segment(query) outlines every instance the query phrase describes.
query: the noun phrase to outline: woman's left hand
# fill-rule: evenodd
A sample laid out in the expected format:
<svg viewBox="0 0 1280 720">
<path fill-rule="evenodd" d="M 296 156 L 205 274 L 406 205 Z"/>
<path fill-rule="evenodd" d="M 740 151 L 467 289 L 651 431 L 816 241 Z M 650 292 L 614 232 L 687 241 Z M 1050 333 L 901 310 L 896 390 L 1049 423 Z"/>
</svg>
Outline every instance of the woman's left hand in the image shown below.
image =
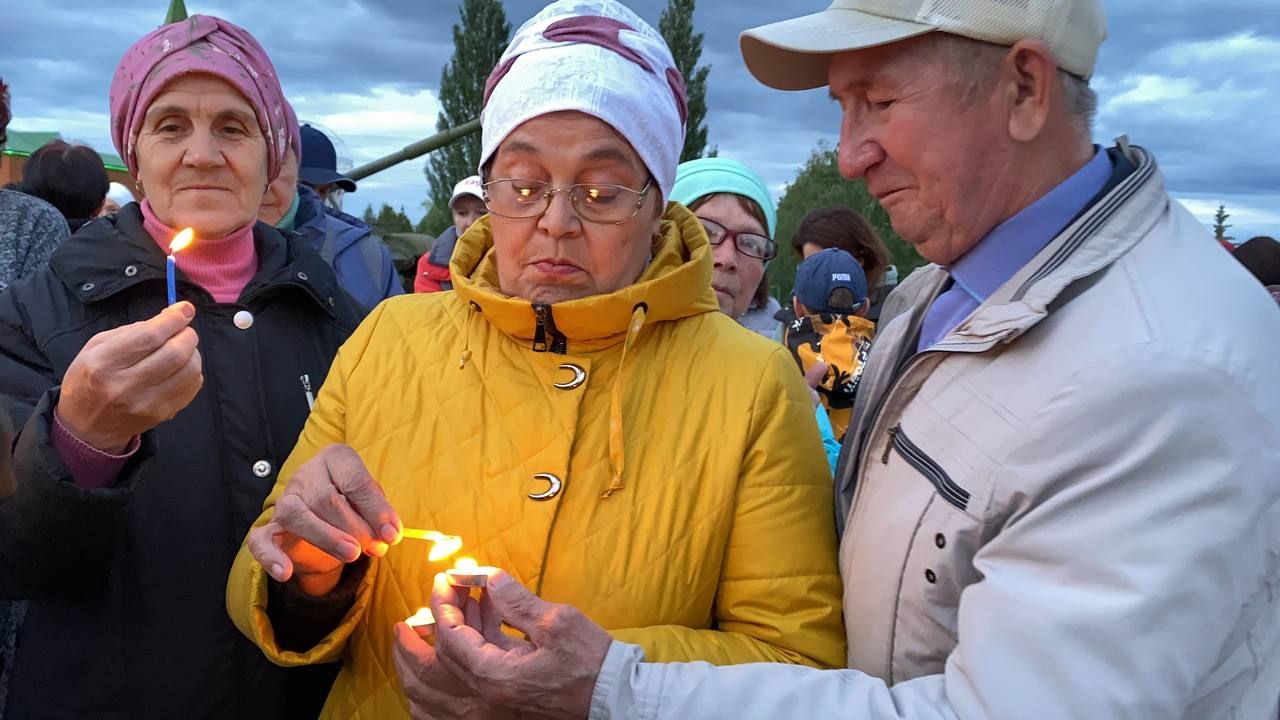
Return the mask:
<svg viewBox="0 0 1280 720">
<path fill-rule="evenodd" d="M 481 720 L 492 718 L 499 720 L 513 720 L 520 716 L 515 712 L 493 706 L 481 698 L 441 665 L 433 647 L 414 630 L 404 623 L 395 625 L 396 643 L 393 653 L 394 664 L 410 707 L 410 715 L 413 720 L 442 720 L 446 719 Z"/>
</svg>

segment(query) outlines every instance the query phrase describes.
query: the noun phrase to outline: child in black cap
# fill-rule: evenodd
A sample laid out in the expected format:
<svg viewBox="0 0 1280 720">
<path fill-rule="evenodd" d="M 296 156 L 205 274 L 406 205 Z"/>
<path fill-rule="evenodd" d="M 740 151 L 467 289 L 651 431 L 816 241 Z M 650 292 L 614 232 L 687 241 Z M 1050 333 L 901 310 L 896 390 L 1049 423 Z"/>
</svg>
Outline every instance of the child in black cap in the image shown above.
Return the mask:
<svg viewBox="0 0 1280 720">
<path fill-rule="evenodd" d="M 858 383 L 874 336 L 875 324 L 865 318 L 869 307 L 866 276 L 853 256 L 840 249 L 828 248 L 804 260 L 797 269 L 793 299 L 796 318 L 784 331 L 784 341 L 805 374 L 821 361 L 828 368 L 815 389 L 828 412 L 836 439 L 842 440 L 849 424 Z"/>
</svg>

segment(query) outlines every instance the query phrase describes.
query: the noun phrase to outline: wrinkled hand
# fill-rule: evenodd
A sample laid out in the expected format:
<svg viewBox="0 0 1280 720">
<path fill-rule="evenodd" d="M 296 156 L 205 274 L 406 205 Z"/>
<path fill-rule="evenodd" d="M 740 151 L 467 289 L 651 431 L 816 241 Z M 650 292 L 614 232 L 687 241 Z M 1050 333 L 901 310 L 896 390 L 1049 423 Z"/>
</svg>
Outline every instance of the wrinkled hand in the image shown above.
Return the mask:
<svg viewBox="0 0 1280 720">
<path fill-rule="evenodd" d="M 296 575 L 299 588 L 310 595 L 319 596 L 330 592 L 340 582 L 342 565 L 357 561 L 363 554 L 382 557 L 390 545 L 399 542 L 402 525 L 380 486 L 370 474 L 358 454 L 346 445 L 329 445 L 299 468 L 276 503 L 273 519 L 264 526 L 250 530 L 247 542 L 251 554 L 276 581 L 285 582 Z"/>
<path fill-rule="evenodd" d="M 492 704 L 552 718 L 578 720 L 588 717 L 594 685 L 613 639 L 607 633 L 572 606 L 547 603 L 514 581 L 507 573 L 500 572 L 491 577 L 480 604 L 480 619 L 478 623 L 464 611 L 465 602 L 443 575 L 437 576 L 432 597 L 432 610 L 436 618 L 436 653 L 443 666 L 481 697 Z M 528 642 L 509 637 L 501 632 L 502 621 L 530 637 Z"/>
<path fill-rule="evenodd" d="M 513 720 L 519 716 L 518 712 L 497 707 L 484 700 L 441 664 L 434 649 L 423 638 L 434 633 L 434 629 L 414 630 L 402 622 L 395 625 L 396 645 L 393 654 L 394 665 L 410 707 L 410 715 L 413 720 L 442 720 L 446 718 L 455 718 L 463 720 Z M 463 613 L 476 628 L 481 626 L 476 600 L 467 598 Z"/>
<path fill-rule="evenodd" d="M 816 389 L 826 377 L 829 367 L 823 360 L 819 359 L 809 369 L 805 374 L 805 381 L 810 389 L 811 399 L 815 407 L 821 402 L 820 396 Z"/>
<path fill-rule="evenodd" d="M 114 454 L 122 453 L 133 438 L 172 418 L 192 401 L 203 385 L 202 360 L 197 348 L 199 339 L 190 324 L 195 315 L 194 305 L 184 301 L 167 308 L 150 319 L 96 334 L 88 341 L 68 367 L 62 382 L 56 413 L 59 420 L 68 431 L 92 447 Z"/>
</svg>

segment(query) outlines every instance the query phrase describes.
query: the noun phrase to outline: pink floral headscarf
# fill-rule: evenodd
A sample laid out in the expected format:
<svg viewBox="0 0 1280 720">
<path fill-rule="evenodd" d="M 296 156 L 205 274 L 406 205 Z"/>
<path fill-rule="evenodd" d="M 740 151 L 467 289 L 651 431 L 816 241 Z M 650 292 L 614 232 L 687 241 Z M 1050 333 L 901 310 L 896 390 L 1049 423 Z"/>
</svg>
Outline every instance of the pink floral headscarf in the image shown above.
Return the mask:
<svg viewBox="0 0 1280 720">
<path fill-rule="evenodd" d="M 154 100 L 170 81 L 184 74 L 201 73 L 215 76 L 234 86 L 253 106 L 268 147 L 268 180 L 274 180 L 278 174 L 289 143 L 289 115 L 277 74 L 266 52 L 248 31 L 225 20 L 213 16 L 195 15 L 184 21 L 164 26 L 143 37 L 125 53 L 112 80 L 109 97 L 113 144 L 133 175 L 137 176 L 136 140 L 147 111 Z"/>
</svg>

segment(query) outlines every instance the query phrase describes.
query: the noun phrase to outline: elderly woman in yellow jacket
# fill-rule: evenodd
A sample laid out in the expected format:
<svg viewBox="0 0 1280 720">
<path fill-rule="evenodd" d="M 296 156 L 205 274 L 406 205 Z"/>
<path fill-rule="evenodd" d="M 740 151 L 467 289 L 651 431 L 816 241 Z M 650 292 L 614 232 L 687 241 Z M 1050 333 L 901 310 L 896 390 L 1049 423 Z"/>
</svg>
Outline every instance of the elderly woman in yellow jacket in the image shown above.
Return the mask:
<svg viewBox="0 0 1280 720">
<path fill-rule="evenodd" d="M 661 37 L 628 9 L 612 1 L 561 0 L 523 25 L 488 82 L 483 119 L 483 173 L 489 214 L 461 237 L 451 263 L 455 292 L 396 298 L 381 305 L 342 348 L 298 445 L 237 560 L 227 592 L 233 621 L 274 661 L 287 666 L 344 660 L 324 718 L 406 718 L 409 705 L 394 673 L 398 623 L 429 602 L 433 576 L 449 566 L 429 559 L 430 543 L 400 539 L 404 527 L 430 528 L 462 537 L 468 555 L 503 569 L 546 599 L 576 605 L 617 638 L 643 646 L 649 659 L 727 664 L 767 661 L 838 667 L 845 659 L 830 484 L 808 394 L 785 349 L 744 329 L 718 311 L 708 239 L 696 217 L 678 204 L 667 204 L 684 134 L 684 86 Z M 488 712 L 439 671 L 438 687 L 458 694 L 449 714 L 471 707 L 478 717 Z"/>
</svg>

